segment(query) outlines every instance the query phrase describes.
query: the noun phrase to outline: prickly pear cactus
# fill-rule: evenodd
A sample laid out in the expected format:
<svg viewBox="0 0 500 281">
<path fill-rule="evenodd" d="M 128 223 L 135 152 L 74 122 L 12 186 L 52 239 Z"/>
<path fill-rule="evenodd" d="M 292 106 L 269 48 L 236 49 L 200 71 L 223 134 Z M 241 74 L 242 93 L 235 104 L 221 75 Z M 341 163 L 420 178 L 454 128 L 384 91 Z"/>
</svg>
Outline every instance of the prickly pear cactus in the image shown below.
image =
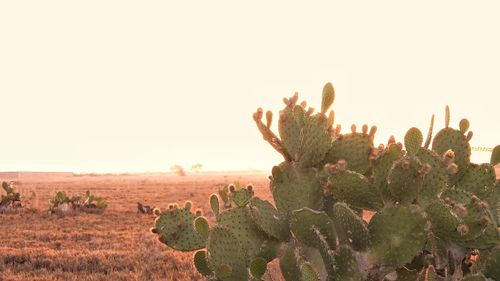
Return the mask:
<svg viewBox="0 0 500 281">
<path fill-rule="evenodd" d="M 253 117 L 264 140 L 283 156 L 284 161 L 272 168 L 269 187 L 275 202 L 269 202 L 255 197 L 253 187 L 227 186 L 211 196 L 209 201 L 215 220 L 210 224 L 200 211 L 192 212 L 190 203 L 181 208 L 174 204 L 164 211 L 156 210 L 157 219 L 153 231 L 162 243 L 181 251 L 196 251 L 193 256 L 195 268 L 209 280 L 239 281 L 252 280 L 272 280 L 267 271 L 268 262 L 278 258 L 282 276 L 286 281 L 337 280 L 381 281 L 386 280 L 500 280 L 500 183 L 496 178 L 494 166 L 500 162 L 500 145 L 493 150 L 490 163 L 474 164 L 470 162 L 472 133 L 468 119 L 461 119 L 456 130 L 451 127 L 450 109 L 446 108 L 445 127 L 433 137 L 434 115 L 426 139 L 418 128 L 410 128 L 400 143 L 392 136 L 387 144 L 373 145 L 377 127 L 362 126 L 359 132 L 354 124 L 349 133 L 342 133 L 341 125 L 334 125 L 334 112 L 330 109 L 335 97 L 334 87 L 329 83 L 323 88 L 321 110 L 317 113 L 304 102 L 299 102 L 298 94 L 284 99 L 285 107 L 279 113 L 277 134 L 272 129 L 273 114 L 259 108 Z M 363 216 L 369 210 L 374 217 Z"/>
<path fill-rule="evenodd" d="M 96 196 L 92 194 L 88 191 L 81 195 L 74 195 L 70 197 L 63 191 L 58 191 L 49 201 L 49 214 L 56 214 L 62 216 L 66 215 L 69 211 L 80 212 L 86 212 L 99 213 L 103 211 L 107 208 L 107 202 L 105 198 Z"/>
<path fill-rule="evenodd" d="M 21 197 L 20 193 L 15 191 L 13 182 L 3 182 L 2 184 L 2 188 L 5 192 L 6 194 L 5 195 L 1 195 L 0 200 L 0 212 L 17 209 L 22 207 L 21 201 Z"/>
</svg>

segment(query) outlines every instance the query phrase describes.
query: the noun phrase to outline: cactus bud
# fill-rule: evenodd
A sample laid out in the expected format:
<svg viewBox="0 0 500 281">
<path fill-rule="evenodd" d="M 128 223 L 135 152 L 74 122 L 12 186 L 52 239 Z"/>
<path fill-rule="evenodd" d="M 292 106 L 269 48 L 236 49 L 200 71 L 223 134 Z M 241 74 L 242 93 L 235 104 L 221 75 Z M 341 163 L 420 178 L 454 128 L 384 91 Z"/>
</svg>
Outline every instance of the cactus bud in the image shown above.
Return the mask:
<svg viewBox="0 0 500 281">
<path fill-rule="evenodd" d="M 307 102 L 306 101 L 302 101 L 300 105 L 303 109 L 306 109 L 307 105 Z"/>
<path fill-rule="evenodd" d="M 365 123 L 362 127 L 362 133 L 366 135 L 368 132 L 368 125 L 366 124 Z"/>
<path fill-rule="evenodd" d="M 389 138 L 388 143 L 388 145 L 393 144 L 397 143 L 396 142 L 395 138 L 392 134 Z"/>
<path fill-rule="evenodd" d="M 451 174 L 456 174 L 458 171 L 458 167 L 455 163 L 451 163 L 447 168 L 448 173 Z"/>
<path fill-rule="evenodd" d="M 459 127 L 462 134 L 466 134 L 465 133 L 469 128 L 470 124 L 468 120 L 466 119 L 462 119 L 459 124 Z"/>
<path fill-rule="evenodd" d="M 195 212 L 195 216 L 197 217 L 202 216 L 202 210 L 201 209 L 197 209 Z"/>
<path fill-rule="evenodd" d="M 401 167 L 406 170 L 407 168 L 408 170 L 410 166 L 410 162 L 409 159 L 403 159 L 401 162 Z"/>
<path fill-rule="evenodd" d="M 470 141 L 471 140 L 473 136 L 473 132 L 471 131 L 469 131 L 466 137 L 467 141 Z"/>
<path fill-rule="evenodd" d="M 339 124 L 338 123 L 335 129 L 335 133 L 336 135 L 340 135 L 341 129 L 341 125 Z"/>
<path fill-rule="evenodd" d="M 328 122 L 327 125 L 328 123 L 327 127 L 330 128 L 332 127 L 334 123 L 335 115 L 334 111 L 332 111 L 334 110 L 330 111 L 328 118 Z"/>
<path fill-rule="evenodd" d="M 192 207 L 192 202 L 188 200 L 186 202 L 185 200 L 184 208 L 185 210 L 190 211 Z"/>
<path fill-rule="evenodd" d="M 464 224 L 460 224 L 457 228 L 457 232 L 461 235 L 465 235 L 468 234 L 469 230 L 469 227 L 468 226 Z"/>
<path fill-rule="evenodd" d="M 311 107 L 307 110 L 306 115 L 310 116 L 311 114 L 312 116 L 312 112 L 313 114 L 315 109 Z"/>
<path fill-rule="evenodd" d="M 445 109 L 445 127 L 447 128 L 449 127 L 450 119 L 450 110 L 448 104 Z"/>
<path fill-rule="evenodd" d="M 431 164 L 425 163 L 422 167 L 419 172 L 421 175 L 425 175 L 431 172 L 432 168 Z"/>
<path fill-rule="evenodd" d="M 351 131 L 353 134 L 356 133 L 356 129 L 357 129 L 355 124 L 352 124 L 351 127 Z"/>
<path fill-rule="evenodd" d="M 158 232 L 156 228 L 152 228 L 150 229 L 151 233 L 155 234 L 159 233 Z"/>
<path fill-rule="evenodd" d="M 472 195 L 471 198 L 470 202 L 473 204 L 475 204 L 479 202 L 480 200 L 476 195 Z"/>
<path fill-rule="evenodd" d="M 154 208 L 153 213 L 155 216 L 159 216 L 161 214 L 161 210 L 158 208 Z"/>
<path fill-rule="evenodd" d="M 229 191 L 232 193 L 236 192 L 235 191 L 235 185 L 234 184 L 230 184 L 229 187 Z"/>
<path fill-rule="evenodd" d="M 457 204 L 453 206 L 453 210 L 456 214 L 459 217 L 463 218 L 467 215 L 468 211 L 467 208 L 462 205 L 458 204 Z"/>
<path fill-rule="evenodd" d="M 298 92 L 295 92 L 294 94 L 290 99 L 291 104 L 294 105 L 297 103 L 298 99 Z"/>
<path fill-rule="evenodd" d="M 484 227 L 485 227 L 491 222 L 490 218 L 486 216 L 482 216 L 480 219 L 480 224 Z"/>
<path fill-rule="evenodd" d="M 272 123 L 273 113 L 271 111 L 267 111 L 266 114 L 266 124 L 267 128 L 270 128 Z"/>
<path fill-rule="evenodd" d="M 336 169 L 339 171 L 343 171 L 347 169 L 347 164 L 346 160 L 342 159 L 340 159 L 336 164 Z"/>
<path fill-rule="evenodd" d="M 252 184 L 248 184 L 246 188 L 248 191 L 252 192 L 253 190 L 253 185 Z"/>
</svg>

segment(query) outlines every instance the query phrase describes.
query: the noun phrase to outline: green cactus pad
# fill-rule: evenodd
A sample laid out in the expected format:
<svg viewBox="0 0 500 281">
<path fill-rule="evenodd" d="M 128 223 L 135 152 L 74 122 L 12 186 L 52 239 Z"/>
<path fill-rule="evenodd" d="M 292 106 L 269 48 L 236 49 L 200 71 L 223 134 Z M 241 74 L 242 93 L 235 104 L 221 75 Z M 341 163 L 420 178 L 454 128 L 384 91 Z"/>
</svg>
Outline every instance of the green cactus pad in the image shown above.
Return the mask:
<svg viewBox="0 0 500 281">
<path fill-rule="evenodd" d="M 301 145 L 301 135 L 302 129 L 304 125 L 304 120 L 306 116 L 305 110 L 299 105 L 287 105 L 287 107 L 280 112 L 278 124 L 278 128 L 280 137 L 285 148 L 287 152 L 294 160 L 299 153 Z"/>
<path fill-rule="evenodd" d="M 252 277 L 260 280 L 263 276 L 265 273 L 267 269 L 267 261 L 264 259 L 259 257 L 255 259 L 250 263 L 249 270 Z"/>
<path fill-rule="evenodd" d="M 423 142 L 423 136 L 421 131 L 417 128 L 413 127 L 413 128 L 409 129 L 406 134 L 404 138 L 405 148 L 407 152 L 411 155 L 415 155 L 421 147 Z"/>
<path fill-rule="evenodd" d="M 335 271 L 333 280 L 359 281 L 364 280 L 362 275 L 360 271 L 358 263 L 351 248 L 345 245 L 341 245 L 335 252 L 334 258 L 335 262 Z"/>
<path fill-rule="evenodd" d="M 431 169 L 424 177 L 422 185 L 418 198 L 418 203 L 420 206 L 425 208 L 431 201 L 435 200 L 442 191 L 447 188 L 448 176 L 447 170 L 440 157 L 435 152 L 425 148 L 421 148 L 416 155 L 416 156 L 423 164 L 427 164 L 431 166 Z"/>
<path fill-rule="evenodd" d="M 488 258 L 484 262 L 485 266 L 485 270 L 484 272 L 487 278 L 488 277 L 494 279 L 494 280 L 500 278 L 500 246 L 497 246 L 491 250 L 491 252 Z"/>
<path fill-rule="evenodd" d="M 367 178 L 356 172 L 347 170 L 345 171 L 341 171 L 329 177 L 329 181 L 331 190 L 335 199 L 345 202 L 351 206 L 356 208 L 375 211 L 380 210 L 383 206 L 383 202 L 380 194 L 376 188 L 369 182 Z"/>
<path fill-rule="evenodd" d="M 240 187 L 242 188 L 237 188 L 233 191 L 230 191 L 229 195 L 230 199 L 237 207 L 241 207 L 247 205 L 250 200 L 253 196 L 254 192 L 252 188 L 248 188 Z"/>
<path fill-rule="evenodd" d="M 211 229 L 208 241 L 207 240 L 208 262 L 211 270 L 220 274 L 216 275 L 222 280 L 227 281 L 247 281 L 248 273 L 246 266 L 246 262 L 245 255 L 237 238 L 228 229 L 218 226 L 216 226 Z M 229 276 L 220 278 L 219 276 L 223 275 L 227 275 L 227 270 L 221 270 L 228 267 L 230 268 Z M 224 271 L 224 274 L 220 273 Z"/>
<path fill-rule="evenodd" d="M 396 144 L 389 144 L 375 161 L 373 171 L 373 184 L 379 191 L 383 197 L 385 201 L 392 201 L 392 196 L 389 190 L 387 180 L 387 176 L 395 161 L 401 159 L 402 155 L 402 151 L 400 147 Z"/>
<path fill-rule="evenodd" d="M 288 281 L 294 281 L 299 280 L 300 276 L 300 270 L 297 259 L 298 251 L 294 244 L 289 244 L 279 262 L 282 275 Z"/>
<path fill-rule="evenodd" d="M 284 162 L 278 167 L 273 168 L 273 176 L 271 182 L 272 193 L 276 204 L 276 208 L 280 211 L 288 214 L 294 210 L 306 207 L 313 209 L 318 210 L 323 208 L 323 188 L 318 177 L 315 169 L 309 168 L 303 168 L 297 167 L 292 163 Z"/>
<path fill-rule="evenodd" d="M 363 174 L 367 172 L 370 167 L 370 155 L 373 148 L 373 140 L 368 134 L 360 133 L 353 133 L 349 134 L 345 134 L 340 138 L 335 140 L 327 154 L 325 160 L 328 163 L 336 163 L 340 160 L 346 160 L 348 169 Z"/>
<path fill-rule="evenodd" d="M 288 224 L 286 219 L 283 214 L 279 213 L 273 205 L 267 201 L 254 197 L 250 202 L 249 206 L 252 218 L 256 224 L 259 228 L 270 236 L 280 240 L 284 241 L 288 240 L 290 236 L 290 232 Z"/>
<path fill-rule="evenodd" d="M 497 181 L 497 184 L 495 188 L 488 194 L 484 200 L 486 202 L 487 202 L 490 208 L 490 211 L 495 220 L 497 225 L 500 226 L 500 187 L 498 184 L 500 181 Z"/>
<path fill-rule="evenodd" d="M 323 161 L 332 144 L 332 139 L 330 135 L 328 121 L 325 115 L 321 113 L 319 113 L 312 116 L 307 117 L 307 121 L 301 132 L 301 138 L 300 149 L 296 161 L 298 161 L 302 167 L 313 167 Z"/>
<path fill-rule="evenodd" d="M 300 268 L 301 276 L 301 281 L 318 281 L 320 280 L 317 272 L 316 272 L 311 264 L 306 262 L 307 263 L 303 263 Z"/>
<path fill-rule="evenodd" d="M 494 166 L 500 163 L 500 145 L 498 145 L 493 148 L 490 161 L 490 164 Z"/>
<path fill-rule="evenodd" d="M 218 196 L 216 194 L 212 194 L 209 200 L 211 209 L 215 216 L 218 216 L 220 211 L 220 207 L 219 200 Z"/>
<path fill-rule="evenodd" d="M 335 226 L 336 232 L 340 242 L 344 244 L 350 245 L 354 250 L 359 251 L 366 251 L 370 244 L 370 237 L 366 223 L 344 203 L 336 203 L 333 208 L 333 219 Z"/>
<path fill-rule="evenodd" d="M 491 191 L 494 187 L 496 179 L 495 169 L 492 165 L 488 164 L 483 164 L 479 165 L 471 164 L 463 176 L 457 184 L 458 188 L 463 190 L 474 194 L 481 198 L 486 197 Z"/>
<path fill-rule="evenodd" d="M 207 252 L 204 250 L 200 250 L 195 253 L 194 258 L 193 257 L 195 267 L 200 274 L 207 277 L 213 275 L 213 272 L 210 270 L 207 259 Z"/>
<path fill-rule="evenodd" d="M 427 239 L 426 226 L 427 222 L 423 215 L 424 213 L 419 207 L 414 205 L 406 206 L 397 205 L 392 207 L 387 207 L 382 210 L 373 216 L 368 226 L 372 240 L 372 246 L 370 251 L 370 255 L 374 261 L 383 265 L 399 267 L 411 261 L 424 247 Z"/>
<path fill-rule="evenodd" d="M 322 96 L 322 100 L 321 111 L 322 113 L 326 113 L 333 103 L 335 98 L 335 93 L 333 85 L 330 83 L 325 84 L 325 85 L 323 89 Z"/>
<path fill-rule="evenodd" d="M 397 161 L 396 161 L 390 171 L 387 179 L 388 181 L 388 188 L 394 198 L 399 202 L 403 204 L 412 204 L 416 200 L 423 185 L 423 175 L 418 173 L 422 169 L 422 165 L 418 159 L 413 157 L 406 157 Z"/>
<path fill-rule="evenodd" d="M 333 221 L 330 218 L 325 212 L 312 210 L 308 208 L 302 208 L 293 212 L 290 218 L 291 229 L 297 239 L 303 243 L 312 247 L 321 248 L 324 246 L 318 237 L 317 233 L 315 233 L 315 229 L 319 232 L 326 241 L 330 249 L 334 249 L 336 245 L 336 238 Z"/>
<path fill-rule="evenodd" d="M 454 162 L 458 167 L 458 172 L 455 174 L 450 176 L 450 184 L 452 185 L 456 184 L 466 171 L 469 166 L 470 162 L 471 151 L 471 147 L 466 137 L 458 130 L 450 128 L 444 128 L 435 135 L 432 145 L 432 150 L 436 151 L 439 155 L 443 155 L 446 151 L 451 150 L 455 153 L 455 158 Z"/>
<path fill-rule="evenodd" d="M 487 225 L 481 225 L 480 220 L 485 216 L 489 218 L 488 211 L 482 209 L 479 201 L 474 203 L 471 202 L 465 203 L 468 198 L 466 194 L 459 190 L 450 190 L 442 195 L 446 202 L 452 202 L 447 205 L 439 201 L 436 201 L 430 204 L 426 209 L 426 211 L 431 222 L 433 234 L 441 238 L 456 241 L 467 241 L 475 239 L 484 233 Z"/>
<path fill-rule="evenodd" d="M 202 216 L 198 217 L 194 220 L 194 227 L 197 233 L 205 240 L 208 238 L 209 230 L 209 225 L 207 219 Z"/>
<path fill-rule="evenodd" d="M 241 246 L 243 251 L 246 255 L 247 262 L 250 262 L 254 258 L 260 255 L 260 246 L 267 240 L 267 235 L 257 227 L 253 220 L 248 207 L 239 207 L 231 209 L 225 211 L 220 214 L 217 220 L 218 225 L 230 230 Z"/>
<path fill-rule="evenodd" d="M 195 229 L 193 225 L 196 215 L 190 211 L 183 208 L 172 208 L 162 212 L 155 222 L 155 229 L 160 241 L 173 249 L 181 251 L 188 251 L 197 250 L 205 247 L 205 240 Z"/>
</svg>

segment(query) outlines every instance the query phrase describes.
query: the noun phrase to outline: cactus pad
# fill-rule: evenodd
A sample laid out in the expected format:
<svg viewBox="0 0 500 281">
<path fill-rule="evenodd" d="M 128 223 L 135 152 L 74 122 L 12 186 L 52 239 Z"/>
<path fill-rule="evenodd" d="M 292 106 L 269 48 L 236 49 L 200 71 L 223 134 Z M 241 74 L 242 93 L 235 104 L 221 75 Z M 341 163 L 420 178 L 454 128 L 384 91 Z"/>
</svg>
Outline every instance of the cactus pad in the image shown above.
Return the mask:
<svg viewBox="0 0 500 281">
<path fill-rule="evenodd" d="M 205 247 L 205 239 L 197 232 L 193 226 L 193 223 L 196 217 L 194 213 L 183 208 L 173 207 L 162 212 L 155 222 L 155 231 L 158 235 L 161 242 L 176 250 L 183 251 L 188 251 L 197 250 Z"/>
<path fill-rule="evenodd" d="M 370 237 L 366 223 L 345 204 L 343 203 L 336 203 L 333 208 L 333 219 L 335 226 L 336 232 L 340 242 L 344 244 L 350 245 L 354 250 L 359 251 L 365 251 L 370 245 Z"/>
<path fill-rule="evenodd" d="M 414 128 L 409 129 L 406 134 L 404 138 L 405 146 L 407 152 L 411 155 L 415 155 L 421 147 L 423 142 L 423 136 L 421 132 L 418 128 L 412 127 Z"/>
<path fill-rule="evenodd" d="M 335 267 L 334 280 L 360 281 L 364 280 L 359 268 L 359 266 L 355 256 L 351 248 L 345 245 L 341 245 L 336 251 L 334 257 L 335 263 Z"/>
<path fill-rule="evenodd" d="M 208 263 L 212 271 L 216 272 L 217 277 L 222 280 L 227 281 L 246 281 L 248 274 L 246 266 L 246 262 L 245 255 L 237 238 L 228 229 L 218 226 L 216 226 L 211 229 L 208 241 L 207 240 L 208 259 Z M 229 272 L 225 269 L 229 268 Z M 221 277 L 222 275 L 226 277 Z"/>
<path fill-rule="evenodd" d="M 294 210 L 304 207 L 308 207 L 312 209 L 318 210 L 323 207 L 323 190 L 315 169 L 309 168 L 300 168 L 293 165 L 293 163 L 283 162 L 280 166 L 273 169 L 273 177 L 271 183 L 273 197 L 275 201 L 277 209 L 282 212 L 289 213 Z"/>
<path fill-rule="evenodd" d="M 379 193 L 368 180 L 366 177 L 356 172 L 347 170 L 348 171 L 341 171 L 329 177 L 329 181 L 331 190 L 335 199 L 346 202 L 348 204 L 356 208 L 375 211 L 381 209 L 383 205 L 382 197 Z"/>
<path fill-rule="evenodd" d="M 195 267 L 200 274 L 207 277 L 212 275 L 213 274 L 209 267 L 207 259 L 207 254 L 205 250 L 201 250 L 196 252 L 193 258 Z"/>
<path fill-rule="evenodd" d="M 427 222 L 423 215 L 423 211 L 419 207 L 414 205 L 406 206 L 397 206 L 387 207 L 373 216 L 368 227 L 372 240 L 371 255 L 373 259 L 383 265 L 394 266 L 399 267 L 411 261 L 424 247 L 427 239 L 426 226 Z"/>
<path fill-rule="evenodd" d="M 482 198 L 486 197 L 494 187 L 495 182 L 496 178 L 495 170 L 493 166 L 489 164 L 483 164 L 479 165 L 471 164 L 466 171 L 464 175 L 457 184 L 458 188 L 463 190 L 474 194 Z"/>
<path fill-rule="evenodd" d="M 290 232 L 286 218 L 280 213 L 276 209 L 272 204 L 267 201 L 262 200 L 258 198 L 252 198 L 252 199 L 249 205 L 251 215 L 253 220 L 259 228 L 270 236 L 280 240 L 284 241 L 289 240 Z"/>
<path fill-rule="evenodd" d="M 423 167 L 419 160 L 414 157 L 404 157 L 404 158 L 395 162 L 388 175 L 388 188 L 394 198 L 399 202 L 403 204 L 410 204 L 415 203 L 423 184 L 423 176 L 421 171 Z"/>
<path fill-rule="evenodd" d="M 260 255 L 260 246 L 266 241 L 267 235 L 259 229 L 253 220 L 248 207 L 239 207 L 227 210 L 221 213 L 217 219 L 218 225 L 230 230 L 241 246 L 244 254 L 246 253 L 247 262 L 249 262 L 254 258 Z"/>
<path fill-rule="evenodd" d="M 291 229 L 297 239 L 305 244 L 319 249 L 324 246 L 315 230 L 320 233 L 327 243 L 330 248 L 335 248 L 336 242 L 336 238 L 333 221 L 330 218 L 325 212 L 315 211 L 308 208 L 303 208 L 293 212 L 290 219 Z"/>
<path fill-rule="evenodd" d="M 458 166 L 458 170 L 457 174 L 450 176 L 450 184 L 453 185 L 461 178 L 469 166 L 470 163 L 471 149 L 470 145 L 466 137 L 463 133 L 457 130 L 450 128 L 444 128 L 435 135 L 432 145 L 432 150 L 436 151 L 439 155 L 443 155 L 446 151 L 451 150 L 455 153 L 455 162 Z"/>
<path fill-rule="evenodd" d="M 392 196 L 389 190 L 387 180 L 387 176 L 395 161 L 399 160 L 403 156 L 402 151 L 400 147 L 396 144 L 389 144 L 382 152 L 376 160 L 373 170 L 373 184 L 379 191 L 383 197 L 385 201 L 392 201 Z"/>
<path fill-rule="evenodd" d="M 326 162 L 331 163 L 336 163 L 340 160 L 346 160 L 348 169 L 363 174 L 367 172 L 370 167 L 370 155 L 373 148 L 373 140 L 371 136 L 365 133 L 352 133 L 350 134 L 346 134 L 334 141 L 326 157 Z"/>
</svg>

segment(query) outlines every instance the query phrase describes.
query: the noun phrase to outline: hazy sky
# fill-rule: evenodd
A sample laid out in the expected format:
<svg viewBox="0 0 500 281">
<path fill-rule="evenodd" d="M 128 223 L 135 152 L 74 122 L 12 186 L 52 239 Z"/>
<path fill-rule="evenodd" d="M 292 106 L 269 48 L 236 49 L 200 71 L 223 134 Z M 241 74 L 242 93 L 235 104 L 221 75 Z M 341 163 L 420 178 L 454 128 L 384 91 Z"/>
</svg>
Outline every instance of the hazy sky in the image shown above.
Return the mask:
<svg viewBox="0 0 500 281">
<path fill-rule="evenodd" d="M 497 1 L 327 1 L 192 1 L 65 1 L 0 1 L 0 170 L 58 170 L 83 172 L 162 171 L 174 164 L 186 166 L 201 162 L 207 170 L 269 169 L 282 160 L 262 139 L 252 121 L 252 114 L 259 105 L 277 112 L 282 106 L 282 98 L 296 91 L 318 109 L 322 87 L 328 80 L 334 84 L 337 95 L 335 102 L 336 122 L 348 129 L 351 123 L 378 125 L 377 143 L 384 142 L 394 133 L 400 141 L 408 128 L 416 126 L 426 133 L 431 114 L 436 113 L 436 128 L 444 126 L 444 106 L 450 104 L 453 126 L 463 117 L 470 118 L 474 146 L 492 147 L 500 141 L 499 109 L 500 101 L 500 6 Z M 489 155 L 478 154 L 475 159 L 486 160 Z"/>
</svg>

